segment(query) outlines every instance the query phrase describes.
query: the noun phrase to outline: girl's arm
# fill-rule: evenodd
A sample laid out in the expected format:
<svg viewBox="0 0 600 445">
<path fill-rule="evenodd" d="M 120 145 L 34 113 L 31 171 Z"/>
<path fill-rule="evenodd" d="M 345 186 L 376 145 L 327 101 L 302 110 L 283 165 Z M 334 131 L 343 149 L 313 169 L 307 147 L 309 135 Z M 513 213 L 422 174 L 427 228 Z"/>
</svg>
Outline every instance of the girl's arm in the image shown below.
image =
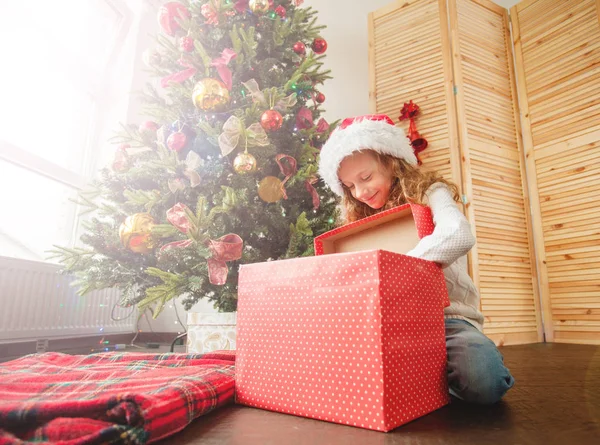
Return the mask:
<svg viewBox="0 0 600 445">
<path fill-rule="evenodd" d="M 443 183 L 435 183 L 426 192 L 428 204 L 432 211 L 435 228 L 432 234 L 422 238 L 415 248 L 410 251 L 407 255 L 439 263 L 443 267 L 447 267 L 459 258 L 465 255 L 474 245 L 476 241 L 471 231 L 470 224 L 458 208 L 449 189 Z"/>
</svg>

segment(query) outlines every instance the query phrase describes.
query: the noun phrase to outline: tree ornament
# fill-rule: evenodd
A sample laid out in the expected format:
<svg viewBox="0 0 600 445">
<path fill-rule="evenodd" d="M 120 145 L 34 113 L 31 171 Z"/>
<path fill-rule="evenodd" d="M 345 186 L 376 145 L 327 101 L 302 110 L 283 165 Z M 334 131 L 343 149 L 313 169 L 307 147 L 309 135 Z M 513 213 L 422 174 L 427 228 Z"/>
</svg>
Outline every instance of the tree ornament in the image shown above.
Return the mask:
<svg viewBox="0 0 600 445">
<path fill-rule="evenodd" d="M 275 110 L 271 109 L 264 112 L 261 117 L 260 122 L 261 126 L 268 132 L 272 132 L 280 129 L 283 123 L 283 118 L 281 114 Z"/>
<path fill-rule="evenodd" d="M 265 13 L 269 10 L 270 4 L 269 5 L 269 0 L 250 0 L 249 3 L 249 7 L 252 12 L 256 14 L 261 14 Z"/>
<path fill-rule="evenodd" d="M 193 89 L 192 98 L 196 107 L 205 111 L 213 111 L 217 112 L 224 111 L 227 107 L 230 101 L 230 94 L 224 83 L 217 79 L 211 78 L 204 78 L 197 82 Z"/>
<path fill-rule="evenodd" d="M 150 68 L 161 63 L 162 57 L 159 52 L 155 49 L 152 49 L 148 48 L 143 52 L 142 56 L 142 60 L 145 65 Z"/>
<path fill-rule="evenodd" d="M 276 85 L 284 84 L 288 79 L 285 72 L 284 68 L 279 60 L 275 58 L 266 58 L 255 68 L 258 75 L 262 80 L 263 85 L 267 86 L 271 85 L 275 86 Z"/>
<path fill-rule="evenodd" d="M 311 46 L 313 51 L 317 54 L 322 54 L 326 51 L 327 47 L 327 43 L 325 39 L 321 38 L 315 38 Z"/>
<path fill-rule="evenodd" d="M 280 5 L 275 8 L 275 13 L 278 15 L 283 19 L 285 19 L 286 15 L 286 9 L 281 5 Z"/>
<path fill-rule="evenodd" d="M 320 92 L 315 96 L 315 101 L 320 104 L 324 102 L 326 98 L 324 94 Z"/>
<path fill-rule="evenodd" d="M 149 253 L 153 248 L 151 237 L 151 233 L 152 229 L 155 224 L 153 217 L 147 213 L 137 213 L 126 218 L 125 222 L 122 223 L 119 229 L 119 235 L 122 245 L 126 248 L 136 253 Z"/>
<path fill-rule="evenodd" d="M 242 14 L 245 12 L 248 7 L 248 4 L 249 0 L 232 0 L 235 1 L 234 9 L 238 12 L 236 13 Z"/>
<path fill-rule="evenodd" d="M 192 52 L 194 49 L 194 39 L 188 36 L 185 36 L 181 38 L 180 43 L 180 47 L 183 51 L 188 52 Z"/>
<path fill-rule="evenodd" d="M 235 172 L 240 175 L 245 175 L 252 172 L 256 171 L 257 167 L 257 163 L 256 159 L 253 155 L 246 152 L 243 152 L 238 154 L 234 160 L 233 165 Z"/>
<path fill-rule="evenodd" d="M 243 239 L 237 234 L 230 233 L 216 240 L 209 239 L 208 246 L 212 253 L 212 257 L 207 259 L 208 272 L 209 276 L 209 282 L 214 285 L 223 285 L 226 283 L 229 269 L 226 263 L 232 261 L 238 260 L 242 257 L 243 247 Z"/>
<path fill-rule="evenodd" d="M 176 152 L 180 152 L 185 146 L 187 142 L 187 137 L 185 133 L 179 131 L 173 133 L 168 137 L 167 141 L 167 145 L 169 149 Z"/>
<path fill-rule="evenodd" d="M 221 79 L 228 91 L 230 91 L 232 87 L 232 72 L 228 66 L 231 61 L 237 58 L 237 54 L 232 48 L 226 48 L 222 51 L 220 56 L 212 60 L 211 65 L 212 66 L 216 67 L 218 73 Z"/>
<path fill-rule="evenodd" d="M 293 46 L 293 51 L 297 54 L 301 56 L 304 56 L 306 53 L 306 46 L 303 42 L 299 41 L 297 41 Z"/>
<path fill-rule="evenodd" d="M 409 120 L 409 131 L 408 137 L 419 165 L 423 165 L 419 155 L 419 153 L 426 149 L 428 145 L 427 140 L 421 136 L 417 130 L 415 122 L 415 118 L 420 113 L 420 107 L 411 100 L 407 103 L 404 103 L 403 107 L 400 112 L 399 120 Z"/>
<path fill-rule="evenodd" d="M 126 172 L 130 169 L 131 165 L 130 157 L 127 153 L 126 149 L 131 147 L 129 144 L 121 144 L 115 153 L 115 157 L 111 166 L 113 171 L 117 173 L 122 173 Z"/>
<path fill-rule="evenodd" d="M 314 123 L 312 111 L 306 107 L 302 107 L 298 112 L 296 119 L 296 128 L 301 130 L 306 129 L 313 127 Z"/>
<path fill-rule="evenodd" d="M 181 28 L 176 19 L 189 19 L 191 16 L 190 11 L 182 4 L 178 2 L 169 2 L 161 6 L 158 13 L 158 18 L 159 24 L 163 32 L 170 36 L 174 36 L 177 31 Z"/>
<path fill-rule="evenodd" d="M 140 124 L 139 129 L 138 129 L 141 136 L 145 139 L 152 138 L 156 138 L 157 134 L 156 133 L 159 128 L 159 126 L 156 122 L 152 121 L 145 121 Z"/>
<path fill-rule="evenodd" d="M 283 192 L 282 181 L 278 178 L 274 176 L 267 176 L 260 181 L 258 188 L 258 194 L 260 198 L 264 201 L 269 203 L 273 203 L 278 201 L 282 199 L 284 195 Z"/>
<path fill-rule="evenodd" d="M 201 10 L 201 14 L 205 17 L 207 25 L 208 24 L 213 25 L 217 25 L 219 24 L 218 17 L 218 13 L 214 6 L 212 2 L 210 2 L 203 5 L 202 4 Z"/>
</svg>

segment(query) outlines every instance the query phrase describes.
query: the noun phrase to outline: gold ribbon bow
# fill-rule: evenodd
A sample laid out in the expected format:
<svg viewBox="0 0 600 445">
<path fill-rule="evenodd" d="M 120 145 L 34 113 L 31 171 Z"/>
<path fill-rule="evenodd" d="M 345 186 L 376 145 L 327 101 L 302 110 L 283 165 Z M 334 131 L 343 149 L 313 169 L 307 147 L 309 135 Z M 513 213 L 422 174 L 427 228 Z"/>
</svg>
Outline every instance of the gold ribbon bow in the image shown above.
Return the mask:
<svg viewBox="0 0 600 445">
<path fill-rule="evenodd" d="M 258 146 L 265 146 L 269 145 L 269 140 L 265 131 L 259 123 L 255 123 L 244 129 L 243 122 L 235 116 L 231 116 L 225 123 L 223 127 L 223 131 L 220 135 L 218 139 L 219 146 L 221 150 L 222 155 L 226 156 L 232 152 L 238 145 L 241 138 L 245 143 L 245 147 Z"/>
<path fill-rule="evenodd" d="M 203 162 L 201 158 L 197 153 L 190 151 L 183 162 L 184 168 L 183 175 L 190 180 L 190 186 L 193 188 L 198 186 L 202 180 L 197 170 L 202 166 Z M 175 193 L 179 190 L 183 190 L 187 187 L 181 178 L 168 179 L 168 185 L 170 192 Z"/>
<path fill-rule="evenodd" d="M 242 83 L 248 91 L 254 102 L 258 103 L 264 107 L 270 109 L 274 108 L 284 112 L 288 109 L 296 105 L 297 101 L 297 94 L 293 93 L 280 99 L 275 104 L 275 99 L 282 96 L 277 93 L 277 89 L 267 89 L 267 94 L 260 90 L 257 82 L 254 78 Z"/>
</svg>

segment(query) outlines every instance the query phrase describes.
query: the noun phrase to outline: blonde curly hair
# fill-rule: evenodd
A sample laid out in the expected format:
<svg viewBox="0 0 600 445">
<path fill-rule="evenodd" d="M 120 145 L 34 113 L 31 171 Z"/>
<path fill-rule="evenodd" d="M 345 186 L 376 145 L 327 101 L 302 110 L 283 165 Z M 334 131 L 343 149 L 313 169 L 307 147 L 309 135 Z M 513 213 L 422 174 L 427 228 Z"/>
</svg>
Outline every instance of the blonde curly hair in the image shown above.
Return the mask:
<svg viewBox="0 0 600 445">
<path fill-rule="evenodd" d="M 433 183 L 443 183 L 449 188 L 455 201 L 459 202 L 459 194 L 458 187 L 451 182 L 444 179 L 436 172 L 425 172 L 403 160 L 387 154 L 383 154 L 372 150 L 361 150 L 362 153 L 371 153 L 385 170 L 392 173 L 393 182 L 387 202 L 381 209 L 374 209 L 353 197 L 349 188 L 343 187 L 344 194 L 342 198 L 342 219 L 341 223 L 349 223 L 370 216 L 393 207 L 407 203 L 412 203 L 425 205 L 425 193 Z"/>
</svg>

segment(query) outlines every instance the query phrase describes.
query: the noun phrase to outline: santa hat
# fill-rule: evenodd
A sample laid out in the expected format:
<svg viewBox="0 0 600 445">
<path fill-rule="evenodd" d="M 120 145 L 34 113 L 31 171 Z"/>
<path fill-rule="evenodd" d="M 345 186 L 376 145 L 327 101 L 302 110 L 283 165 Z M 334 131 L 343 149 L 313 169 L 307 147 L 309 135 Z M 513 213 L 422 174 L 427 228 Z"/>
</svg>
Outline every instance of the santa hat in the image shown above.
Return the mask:
<svg viewBox="0 0 600 445">
<path fill-rule="evenodd" d="M 395 126 L 392 120 L 386 115 L 366 115 L 346 119 L 335 130 L 321 149 L 319 167 L 319 174 L 332 191 L 339 196 L 343 196 L 343 188 L 338 176 L 338 170 L 343 159 L 356 151 L 369 149 L 382 154 L 387 154 L 403 160 L 412 165 L 417 165 L 417 160 L 409 140 L 402 129 Z"/>
</svg>

